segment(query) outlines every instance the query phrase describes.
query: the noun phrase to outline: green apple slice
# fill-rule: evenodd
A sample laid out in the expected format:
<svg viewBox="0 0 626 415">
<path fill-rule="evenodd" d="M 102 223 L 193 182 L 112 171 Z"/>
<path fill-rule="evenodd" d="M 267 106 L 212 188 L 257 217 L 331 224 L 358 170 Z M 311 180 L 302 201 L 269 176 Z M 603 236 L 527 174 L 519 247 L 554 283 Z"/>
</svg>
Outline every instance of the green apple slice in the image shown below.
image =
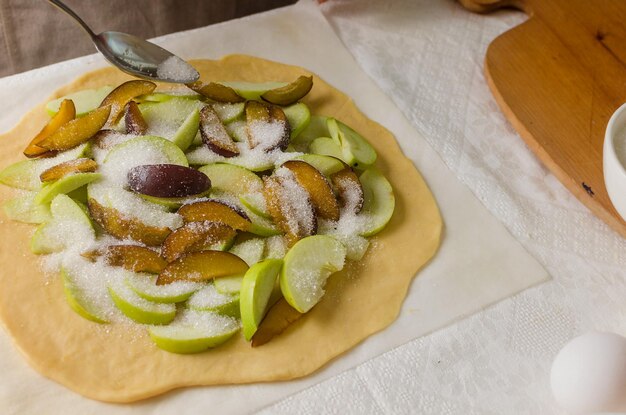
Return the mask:
<svg viewBox="0 0 626 415">
<path fill-rule="evenodd" d="M 250 266 L 251 266 L 262 260 L 265 247 L 265 240 L 260 238 L 254 238 L 234 245 L 230 250 L 230 252 L 238 256 L 246 262 Z"/>
<path fill-rule="evenodd" d="M 187 307 L 194 310 L 201 311 L 208 311 L 237 318 L 239 317 L 239 294 L 224 294 L 219 292 L 213 284 L 210 284 L 194 293 L 187 302 Z"/>
<path fill-rule="evenodd" d="M 8 166 L 0 172 L 0 182 L 8 186 L 21 189 L 35 191 L 41 189 L 42 183 L 39 177 L 42 172 L 49 168 L 69 160 L 75 159 L 85 156 L 90 152 L 91 146 L 88 142 L 77 147 L 58 154 L 56 157 L 44 158 L 33 160 L 23 160 Z"/>
<path fill-rule="evenodd" d="M 267 259 L 252 266 L 246 273 L 243 278 L 240 295 L 240 312 L 244 336 L 249 341 L 257 330 L 258 326 L 265 315 L 267 311 L 270 298 L 274 290 L 276 283 L 283 261 L 276 259 Z"/>
<path fill-rule="evenodd" d="M 292 246 L 285 256 L 280 278 L 280 284 L 281 290 L 287 302 L 299 312 L 304 313 L 308 311 L 320 300 L 324 293 L 324 288 L 326 281 L 331 274 L 342 269 L 345 261 L 346 250 L 343 244 L 332 237 L 324 235 L 314 235 L 302 239 Z"/>
<path fill-rule="evenodd" d="M 64 244 L 58 239 L 49 223 L 45 223 L 38 226 L 32 236 L 30 242 L 30 249 L 32 253 L 39 255 L 52 253 L 61 251 L 64 247 Z"/>
<path fill-rule="evenodd" d="M 301 160 L 313 166 L 327 177 L 344 169 L 345 167 L 344 163 L 338 158 L 326 155 L 316 154 L 304 154 L 296 157 L 297 160 Z"/>
<path fill-rule="evenodd" d="M 148 329 L 150 336 L 158 347 L 169 352 L 182 354 L 199 353 L 222 344 L 232 337 L 240 328 L 238 321 L 232 317 L 224 316 L 215 313 L 190 310 L 184 310 L 180 315 L 172 324 L 165 326 L 153 326 Z"/>
<path fill-rule="evenodd" d="M 342 159 L 352 166 L 357 167 L 364 168 L 371 165 L 376 161 L 377 155 L 372 146 L 361 135 L 345 124 L 333 118 L 327 119 L 327 126 L 333 140 L 340 145 L 343 156 Z M 355 160 L 350 162 L 346 160 Z"/>
<path fill-rule="evenodd" d="M 271 215 L 267 210 L 266 201 L 263 193 L 249 193 L 251 194 L 243 195 L 239 196 L 239 201 L 242 205 L 253 213 L 266 219 L 272 219 Z"/>
<path fill-rule="evenodd" d="M 263 188 L 263 183 L 260 177 L 251 171 L 243 167 L 226 163 L 212 163 L 202 167 L 198 170 L 207 175 L 211 181 L 212 188 L 216 190 L 239 195 L 244 195 L 250 193 L 261 192 Z"/>
<path fill-rule="evenodd" d="M 148 274 L 129 274 L 126 278 L 126 282 L 133 291 L 146 300 L 159 303 L 176 303 L 185 301 L 195 292 L 202 288 L 202 284 L 195 283 L 187 281 L 176 281 L 166 285 L 156 285 L 157 276 Z"/>
<path fill-rule="evenodd" d="M 176 229 L 182 225 L 182 219 L 179 215 L 169 212 L 166 206 L 161 204 L 151 203 L 136 194 L 105 182 L 90 183 L 87 188 L 88 198 L 93 200 L 103 207 L 114 209 L 120 218 L 153 228 L 159 229 L 165 227 L 172 229 Z"/>
<path fill-rule="evenodd" d="M 289 84 L 285 82 L 266 82 L 262 83 L 242 82 L 218 82 L 221 84 L 229 87 L 233 89 L 240 96 L 248 100 L 260 100 L 262 95 L 268 91 L 273 89 L 280 88 Z"/>
<path fill-rule="evenodd" d="M 194 109 L 183 122 L 173 135 L 171 141 L 179 147 L 183 151 L 187 150 L 191 145 L 197 133 L 199 128 L 200 118 L 200 114 L 198 109 Z"/>
<path fill-rule="evenodd" d="M 284 258 L 287 251 L 287 244 L 284 237 L 282 235 L 279 235 L 266 238 L 266 249 L 264 254 L 264 258 L 269 258 L 280 259 Z"/>
<path fill-rule="evenodd" d="M 127 159 L 133 160 L 133 164 L 129 169 L 136 166 L 146 164 L 157 164 L 164 163 L 175 164 L 183 166 L 188 166 L 185 154 L 175 145 L 170 141 L 158 136 L 151 136 L 147 135 L 134 138 L 119 144 L 113 147 L 104 160 L 104 165 L 108 165 L 116 167 L 125 167 Z"/>
<path fill-rule="evenodd" d="M 115 209 L 120 215 L 128 220 L 134 220 L 149 227 L 158 228 L 168 227 L 174 229 L 182 224 L 182 220 L 178 215 L 167 212 L 167 207 L 156 203 L 151 203 L 134 193 L 124 190 L 127 183 L 127 175 L 129 170 L 139 165 L 162 164 L 175 164 L 184 166 L 188 165 L 186 157 L 180 148 L 170 141 L 160 137 L 152 136 L 141 136 L 129 140 L 117 145 L 110 150 L 99 169 L 106 180 L 88 185 L 88 196 L 104 207 Z"/>
<path fill-rule="evenodd" d="M 168 324 L 175 318 L 176 312 L 176 308 L 175 304 L 153 302 L 145 299 L 140 296 L 128 286 L 124 280 L 116 280 L 108 284 L 109 294 L 115 305 L 122 313 L 137 323 L 146 324 Z"/>
<path fill-rule="evenodd" d="M 212 163 L 202 167 L 198 170 L 204 173 L 211 179 L 212 187 L 217 190 L 229 193 L 244 194 L 262 191 L 263 185 L 261 178 L 251 171 L 239 166 L 226 163 Z"/>
<path fill-rule="evenodd" d="M 198 131 L 192 142 L 192 147 L 197 148 L 195 147 L 202 146 L 203 143 L 200 131 Z M 188 163 L 192 164 L 191 162 Z M 189 151 L 189 150 L 190 149 L 186 150 Z"/>
<path fill-rule="evenodd" d="M 172 97 L 171 99 L 161 102 L 148 102 L 140 104 L 140 109 L 148 127 L 147 135 L 157 136 L 162 137 L 174 142 L 183 150 L 186 150 L 192 142 L 198 129 L 199 121 L 199 114 L 192 115 L 204 105 L 200 100 Z"/>
<path fill-rule="evenodd" d="M 246 214 L 250 219 L 252 223 L 250 227 L 249 232 L 259 236 L 268 237 L 282 234 L 281 230 L 269 219 L 260 215 L 256 214 L 249 209 L 248 210 L 244 205 L 243 209 Z"/>
<path fill-rule="evenodd" d="M 138 102 L 163 102 L 168 101 L 174 98 L 186 99 L 193 100 L 199 100 L 201 97 L 201 95 L 192 93 L 193 94 L 181 93 L 174 93 L 156 92 L 137 97 Z"/>
<path fill-rule="evenodd" d="M 68 196 L 74 200 L 85 205 L 87 204 L 88 200 L 87 186 L 84 186 L 67 193 Z"/>
<path fill-rule="evenodd" d="M 68 99 L 72 100 L 75 106 L 76 112 L 76 116 L 79 117 L 99 107 L 104 98 L 115 88 L 107 85 L 97 89 L 91 89 L 79 91 L 51 101 L 46 104 L 46 111 L 51 117 L 58 113 L 62 100 Z"/>
<path fill-rule="evenodd" d="M 40 160 L 23 160 L 8 166 L 0 172 L 0 182 L 8 186 L 21 189 L 30 190 L 37 190 L 41 188 L 42 184 L 39 178 L 38 167 Z"/>
<path fill-rule="evenodd" d="M 352 165 L 356 162 L 356 158 L 350 154 L 345 155 L 339 145 L 332 138 L 328 137 L 318 137 L 311 142 L 309 146 L 309 151 L 316 155 L 320 155 L 332 157 L 337 159 L 342 160 L 347 164 Z"/>
<path fill-rule="evenodd" d="M 330 135 L 327 125 L 328 117 L 324 116 L 312 115 L 308 124 L 300 133 L 291 140 L 291 144 L 299 151 L 306 152 L 308 149 L 311 142 L 318 137 L 329 137 Z"/>
<path fill-rule="evenodd" d="M 251 221 L 249 232 L 259 236 L 267 237 L 280 234 L 282 233 L 271 220 L 266 217 L 257 214 L 239 201 L 236 197 L 229 193 L 213 189 L 211 194 L 213 199 L 220 200 L 229 204 L 236 206 L 244 212 Z"/>
<path fill-rule="evenodd" d="M 359 178 L 363 188 L 364 196 L 364 201 L 363 208 L 360 215 L 364 215 L 367 219 L 360 230 L 361 236 L 371 236 L 381 231 L 387 225 L 393 214 L 395 207 L 395 197 L 393 192 L 393 188 L 381 172 L 371 166 L 370 168 L 363 172 Z"/>
<path fill-rule="evenodd" d="M 211 186 L 214 191 L 233 194 L 239 197 L 239 201 L 255 213 L 268 218 L 269 216 L 266 210 L 265 200 L 262 194 L 263 190 L 263 183 L 260 177 L 251 171 L 242 167 L 225 163 L 213 163 L 200 168 L 199 171 L 207 175 L 211 181 Z"/>
<path fill-rule="evenodd" d="M 59 251 L 67 246 L 76 245 L 89 245 L 95 238 L 95 232 L 93 226 L 85 208 L 66 195 L 61 194 L 55 197 L 50 205 L 50 209 L 52 218 L 49 222 L 44 223 L 37 228 L 31 239 L 31 251 L 36 254 L 46 254 Z"/>
<path fill-rule="evenodd" d="M 225 125 L 225 128 L 228 134 L 232 137 L 235 142 L 247 142 L 247 135 L 246 122 L 242 120 L 236 120 L 232 122 Z"/>
<path fill-rule="evenodd" d="M 274 168 L 274 163 L 270 157 L 233 157 L 227 159 L 218 155 L 205 146 L 200 146 L 188 152 L 187 157 L 189 164 L 194 165 L 205 165 L 214 163 L 227 161 L 230 164 L 243 167 L 254 172 L 264 172 Z M 248 151 L 241 148 L 246 146 L 239 145 L 239 150 Z M 237 123 L 240 121 L 235 121 L 234 123 L 228 124 L 229 126 Z"/>
<path fill-rule="evenodd" d="M 155 136 L 142 136 L 128 140 L 113 147 L 105 157 L 103 163 L 100 167 L 100 172 L 104 175 L 106 180 L 121 186 L 125 186 L 127 182 L 127 175 L 129 170 L 137 166 L 143 165 L 164 164 L 174 164 L 184 166 L 188 166 L 187 158 L 181 149 L 176 145 L 170 141 L 164 138 Z"/>
<path fill-rule="evenodd" d="M 362 259 L 366 253 L 370 243 L 367 239 L 361 236 L 352 234 L 352 235 L 331 234 L 332 236 L 342 242 L 346 248 L 346 259 L 354 261 L 358 261 Z"/>
<path fill-rule="evenodd" d="M 175 197 L 171 198 L 150 196 L 142 194 L 138 194 L 138 196 L 149 202 L 159 205 L 165 206 L 167 208 L 171 210 L 176 210 L 181 206 L 186 203 L 190 203 L 198 198 L 207 197 L 210 195 L 211 191 L 210 189 L 207 191 L 197 195 L 186 197 Z"/>
<path fill-rule="evenodd" d="M 90 218 L 87 212 L 86 207 L 82 206 L 65 194 L 60 194 L 54 198 L 50 205 L 50 209 L 53 220 L 59 222 L 74 222 L 78 224 L 83 228 L 84 234 L 80 235 L 83 238 L 88 236 L 91 238 L 95 238 L 95 232 Z M 64 237 L 68 237 L 70 235 L 64 235 Z"/>
<path fill-rule="evenodd" d="M 254 238 L 240 243 L 234 246 L 230 250 L 230 252 L 238 256 L 246 262 L 250 266 L 251 266 L 262 260 L 266 244 L 264 239 Z M 223 294 L 234 294 L 240 292 L 243 276 L 230 276 L 232 277 L 219 278 L 214 281 L 215 286 L 218 291 Z"/>
<path fill-rule="evenodd" d="M 217 102 L 212 104 L 213 108 L 216 112 L 219 118 L 222 123 L 227 124 L 237 120 L 241 118 L 244 113 L 245 103 L 221 103 Z"/>
<path fill-rule="evenodd" d="M 240 208 L 247 216 L 251 222 L 248 232 L 252 233 L 259 236 L 266 237 L 277 235 L 282 233 L 278 227 L 273 222 L 273 221 L 264 216 L 259 215 L 247 207 L 246 205 L 239 203 L 237 199 L 227 193 L 215 191 L 212 196 L 217 199 L 221 199 Z"/>
<path fill-rule="evenodd" d="M 289 123 L 291 128 L 290 139 L 292 140 L 298 136 L 303 130 L 307 128 L 311 120 L 311 114 L 309 108 L 303 103 L 298 103 L 282 108 L 285 115 Z"/>
<path fill-rule="evenodd" d="M 46 204 L 52 201 L 58 194 L 66 194 L 97 180 L 101 179 L 102 175 L 99 173 L 78 173 L 76 174 L 68 175 L 50 184 L 44 186 L 35 197 L 34 202 L 38 204 Z"/>
<path fill-rule="evenodd" d="M 241 275 L 233 275 L 235 276 L 222 277 L 214 280 L 215 289 L 222 294 L 228 295 L 229 294 L 237 294 L 240 292 L 243 276 Z"/>
<path fill-rule="evenodd" d="M 1 204 L 6 215 L 11 219 L 19 222 L 35 224 L 40 224 L 49 221 L 51 217 L 49 206 L 35 203 L 34 200 L 36 193 L 32 192 L 28 193 L 9 200 Z"/>
<path fill-rule="evenodd" d="M 77 282 L 75 276 L 68 269 L 61 267 L 61 277 L 63 282 L 64 292 L 69 306 L 78 314 L 88 320 L 103 324 L 109 322 L 104 312 L 97 307 L 94 303 L 90 301 L 87 295 Z"/>
</svg>

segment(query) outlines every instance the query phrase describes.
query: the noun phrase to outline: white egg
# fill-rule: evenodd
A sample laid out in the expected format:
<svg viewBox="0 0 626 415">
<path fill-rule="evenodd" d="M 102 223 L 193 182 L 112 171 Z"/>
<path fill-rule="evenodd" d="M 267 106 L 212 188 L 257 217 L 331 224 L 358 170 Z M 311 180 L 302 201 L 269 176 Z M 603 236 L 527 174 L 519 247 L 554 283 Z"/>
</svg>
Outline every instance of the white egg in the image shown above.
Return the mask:
<svg viewBox="0 0 626 415">
<path fill-rule="evenodd" d="M 551 384 L 553 393 L 556 400 L 562 407 L 574 413 L 579 414 L 608 411 L 626 411 L 626 338 L 613 333 L 599 332 L 589 332 L 572 340 L 561 349 L 553 363 L 551 373 Z"/>
</svg>

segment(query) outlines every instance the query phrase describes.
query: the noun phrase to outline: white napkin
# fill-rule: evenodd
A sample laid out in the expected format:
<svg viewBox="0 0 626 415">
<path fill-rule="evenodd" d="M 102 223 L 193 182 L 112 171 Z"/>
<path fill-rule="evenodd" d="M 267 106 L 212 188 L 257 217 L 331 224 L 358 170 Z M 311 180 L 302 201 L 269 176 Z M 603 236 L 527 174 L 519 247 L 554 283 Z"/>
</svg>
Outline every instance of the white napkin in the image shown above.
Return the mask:
<svg viewBox="0 0 626 415">
<path fill-rule="evenodd" d="M 159 38 L 158 43 L 184 57 L 216 57 L 229 53 L 247 53 L 307 67 L 347 93 L 368 116 L 389 128 L 398 139 L 406 155 L 413 160 L 431 186 L 442 211 L 446 227 L 444 242 L 438 255 L 419 275 L 412 286 L 400 317 L 391 327 L 361 344 L 314 375 L 298 381 L 268 384 L 185 389 L 132 405 L 112 405 L 91 401 L 74 394 L 26 369 L 5 338 L 1 336 L 3 354 L 0 358 L 0 402 L 11 412 L 66 412 L 68 408 L 80 413 L 197 413 L 203 408 L 219 413 L 243 413 L 250 412 L 353 367 L 397 346 L 477 311 L 499 300 L 546 279 L 547 274 L 449 171 L 433 151 L 413 129 L 391 102 L 359 68 L 335 35 L 313 2 L 305 1 L 295 6 L 227 23 Z M 7 100 L 0 103 L 0 113 L 14 105 L 24 107 L 19 114 L 41 100 L 41 96 L 86 70 L 102 65 L 99 57 L 87 57 L 0 80 L 0 90 L 3 96 L 20 96 L 21 104 Z M 339 400 L 350 399 L 348 387 L 336 395 Z M 17 115 L 10 119 L 3 118 L 0 128 L 15 123 Z"/>
</svg>

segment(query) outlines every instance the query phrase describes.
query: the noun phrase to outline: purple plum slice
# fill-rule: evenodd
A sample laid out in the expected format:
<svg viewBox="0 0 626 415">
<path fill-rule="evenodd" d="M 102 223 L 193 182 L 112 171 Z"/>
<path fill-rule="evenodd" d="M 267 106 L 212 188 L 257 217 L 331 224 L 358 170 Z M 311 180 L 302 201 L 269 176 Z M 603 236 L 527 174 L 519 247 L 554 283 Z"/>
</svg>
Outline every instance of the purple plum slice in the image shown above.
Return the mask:
<svg viewBox="0 0 626 415">
<path fill-rule="evenodd" d="M 148 128 L 148 126 L 136 102 L 132 100 L 126 104 L 124 116 L 125 122 L 126 133 L 136 135 L 144 135 Z"/>
<path fill-rule="evenodd" d="M 211 106 L 204 106 L 200 112 L 200 131 L 203 143 L 212 151 L 217 154 L 227 158 L 234 157 L 239 155 L 239 150 L 235 143 L 229 135 L 216 112 Z"/>
<path fill-rule="evenodd" d="M 258 148 L 268 152 L 277 149 L 285 150 L 289 144 L 290 134 L 290 125 L 285 114 L 281 108 L 277 106 L 256 101 L 247 101 L 245 106 L 247 134 L 250 148 Z"/>
<path fill-rule="evenodd" d="M 133 192 L 156 197 L 184 197 L 199 194 L 208 190 L 211 186 L 210 179 L 203 173 L 192 168 L 171 164 L 158 164 L 154 165 L 143 165 L 132 168 L 128 173 L 127 179 L 129 187 Z"/>
</svg>

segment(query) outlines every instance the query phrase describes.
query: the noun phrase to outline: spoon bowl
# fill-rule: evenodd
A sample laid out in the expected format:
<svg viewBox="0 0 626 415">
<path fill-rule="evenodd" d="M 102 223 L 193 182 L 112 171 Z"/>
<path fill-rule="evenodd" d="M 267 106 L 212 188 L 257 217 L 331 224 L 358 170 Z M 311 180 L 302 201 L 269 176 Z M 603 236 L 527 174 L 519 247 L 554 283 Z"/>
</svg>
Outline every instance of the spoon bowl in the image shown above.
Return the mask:
<svg viewBox="0 0 626 415">
<path fill-rule="evenodd" d="M 93 39 L 96 47 L 106 59 L 121 70 L 131 75 L 145 79 L 176 83 L 190 83 L 196 81 L 199 77 L 198 72 L 190 65 L 170 52 L 154 44 L 139 38 L 122 32 L 107 31 L 96 35 Z"/>
<path fill-rule="evenodd" d="M 139 78 L 172 83 L 190 83 L 199 79 L 199 74 L 193 67 L 180 58 L 168 51 L 154 44 L 132 35 L 120 32 L 108 31 L 96 35 L 86 23 L 72 10 L 59 0 L 47 0 L 52 4 L 73 18 L 87 33 L 91 38 L 98 51 L 111 63 L 122 71 Z"/>
</svg>

